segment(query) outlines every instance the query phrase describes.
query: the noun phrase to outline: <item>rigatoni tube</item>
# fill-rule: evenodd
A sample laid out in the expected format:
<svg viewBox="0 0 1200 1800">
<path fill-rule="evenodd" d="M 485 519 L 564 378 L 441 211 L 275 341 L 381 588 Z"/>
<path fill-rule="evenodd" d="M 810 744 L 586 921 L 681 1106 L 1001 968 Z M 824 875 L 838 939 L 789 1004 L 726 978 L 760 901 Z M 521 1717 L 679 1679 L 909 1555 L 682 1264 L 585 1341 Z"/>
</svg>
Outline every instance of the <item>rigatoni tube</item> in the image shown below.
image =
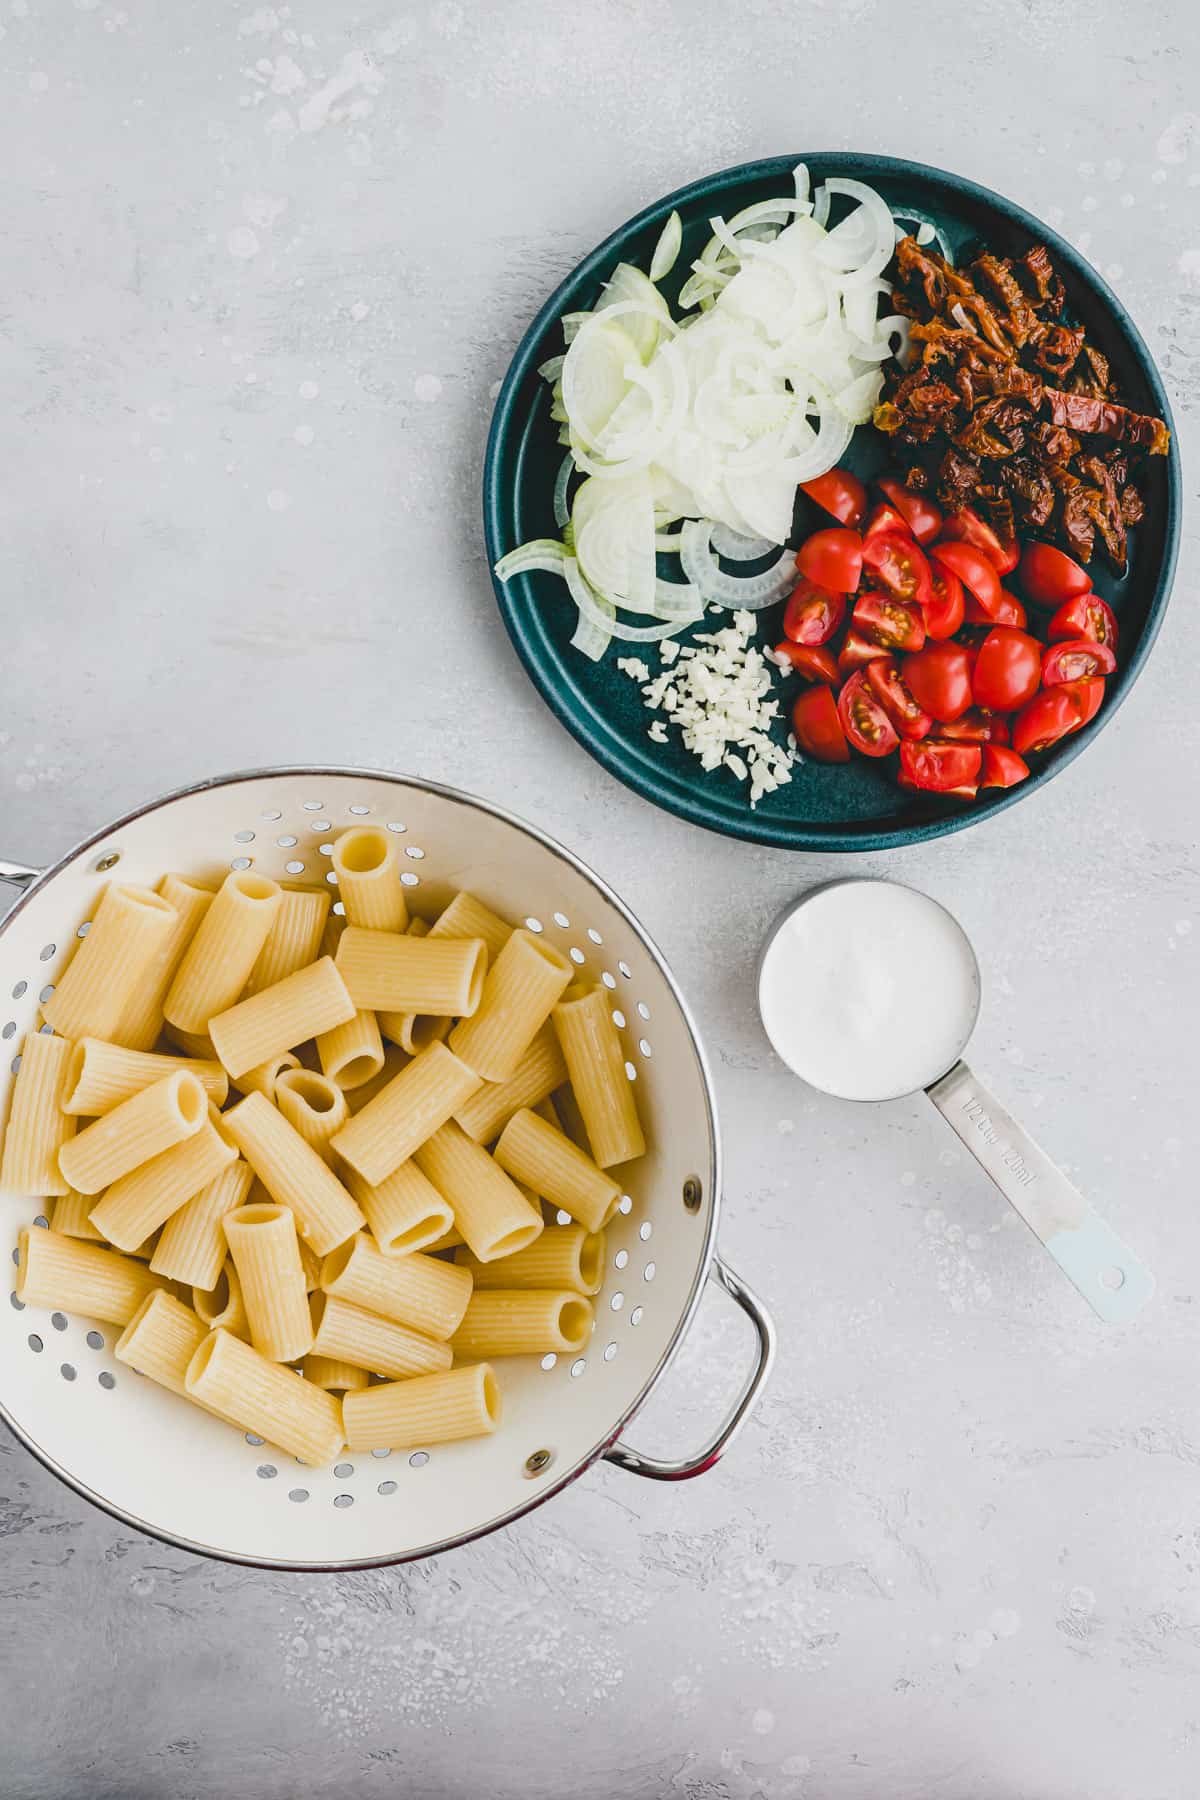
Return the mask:
<svg viewBox="0 0 1200 1800">
<path fill-rule="evenodd" d="M 228 1252 L 222 1222 L 226 1214 L 245 1204 L 255 1176 L 249 1165 L 239 1160 L 231 1163 L 167 1219 L 151 1259 L 151 1272 L 192 1287 L 210 1291 L 216 1286 Z"/>
<path fill-rule="evenodd" d="M 552 1022 L 558 1038 L 594 1160 L 603 1169 L 643 1156 L 646 1147 L 631 1083 L 626 1075 L 624 1051 L 605 988 L 573 984 L 564 994 L 552 1013 Z"/>
<path fill-rule="evenodd" d="M 141 1164 L 200 1131 L 206 1122 L 209 1104 L 201 1083 L 183 1070 L 177 1070 L 129 1098 L 67 1141 L 59 1152 L 59 1168 L 68 1185 L 84 1193 L 98 1193 Z"/>
<path fill-rule="evenodd" d="M 316 1035 L 316 1048 L 322 1071 L 344 1091 L 349 1092 L 358 1089 L 374 1079 L 385 1066 L 385 1053 L 379 1025 L 373 1011 L 356 1009 L 348 1020 Z"/>
<path fill-rule="evenodd" d="M 102 1115 L 177 1069 L 197 1077 L 212 1103 L 221 1107 L 228 1096 L 228 1076 L 218 1061 L 142 1052 L 86 1036 L 75 1043 L 68 1071 L 62 1109 L 69 1114 L 94 1118 Z"/>
<path fill-rule="evenodd" d="M 408 910 L 399 877 L 397 851 L 393 835 L 378 827 L 359 826 L 342 833 L 334 844 L 331 859 L 347 921 L 351 924 L 381 931 L 404 932 L 408 922 Z"/>
<path fill-rule="evenodd" d="M 379 1184 L 437 1130 L 479 1086 L 479 1077 L 439 1042 L 422 1052 L 337 1134 L 333 1141 L 334 1149 L 366 1182 Z"/>
<path fill-rule="evenodd" d="M 223 1329 L 248 1341 L 249 1327 L 240 1281 L 231 1259 L 227 1260 L 212 1291 L 193 1287 L 192 1303 L 198 1317 L 211 1329 Z"/>
<path fill-rule="evenodd" d="M 365 1222 L 359 1207 L 319 1155 L 262 1094 L 252 1093 L 223 1116 L 223 1125 L 275 1201 L 295 1212 L 297 1229 L 319 1255 L 325 1255 L 360 1229 Z"/>
<path fill-rule="evenodd" d="M 542 1214 L 533 1208 L 491 1156 L 452 1121 L 448 1122 L 415 1153 L 418 1167 L 451 1204 L 457 1229 L 474 1254 L 483 1262 L 524 1250 L 543 1230 Z"/>
<path fill-rule="evenodd" d="M 248 1205 L 226 1215 L 222 1225 L 241 1285 L 252 1344 L 265 1355 L 277 1361 L 290 1361 L 302 1356 L 312 1344 L 312 1330 L 306 1284 L 297 1241 L 294 1216 L 287 1208 L 277 1205 Z"/>
<path fill-rule="evenodd" d="M 402 1164 L 378 1185 L 370 1185 L 352 1170 L 347 1170 L 346 1183 L 364 1213 L 369 1229 L 384 1255 L 397 1256 L 429 1248 L 453 1226 L 453 1213 L 449 1204 L 411 1160 Z"/>
<path fill-rule="evenodd" d="M 335 1459 L 343 1445 L 341 1407 L 335 1398 L 223 1330 L 215 1330 L 199 1346 L 184 1374 L 187 1395 L 312 1466 L 324 1466 Z"/>
<path fill-rule="evenodd" d="M 43 1007 L 43 1018 L 62 1036 L 74 1038 L 90 1035 L 105 1039 L 114 1039 L 123 1014 L 144 975 L 154 966 L 156 956 L 171 933 L 176 913 L 166 900 L 145 888 L 113 883 L 104 892 L 88 930 Z"/>
<path fill-rule="evenodd" d="M 332 1164 L 333 1156 L 331 1140 L 349 1118 L 349 1111 L 344 1091 L 325 1075 L 303 1068 L 282 1072 L 276 1082 L 275 1103 L 285 1119 L 326 1162 Z"/>
<path fill-rule="evenodd" d="M 459 1326 L 473 1290 L 470 1271 L 422 1254 L 388 1257 L 364 1234 L 360 1234 L 325 1258 L 320 1283 L 325 1292 L 438 1339 L 448 1339 Z"/>
<path fill-rule="evenodd" d="M 406 1326 L 384 1318 L 334 1296 L 318 1293 L 312 1297 L 313 1349 L 317 1354 L 342 1360 L 392 1378 L 417 1376 L 450 1367 L 452 1356 L 448 1343 L 432 1340 Z"/>
<path fill-rule="evenodd" d="M 346 1444 L 353 1453 L 376 1448 L 407 1448 L 488 1435 L 497 1430 L 501 1415 L 500 1389 L 493 1370 L 485 1363 L 433 1375 L 376 1386 L 345 1396 L 342 1407 Z"/>
<path fill-rule="evenodd" d="M 208 1029 L 220 1060 L 234 1080 L 273 1057 L 354 1017 L 355 1009 L 334 960 L 327 957 L 285 976 L 282 980 L 210 1018 Z"/>
<path fill-rule="evenodd" d="M 141 1163 L 110 1185 L 92 1210 L 92 1223 L 117 1247 L 133 1254 L 154 1232 L 236 1160 L 237 1151 L 220 1129 L 220 1116 L 214 1110 L 198 1132 Z"/>
<path fill-rule="evenodd" d="M 574 972 L 571 962 L 552 945 L 523 928 L 514 931 L 487 975 L 478 1008 L 471 1017 L 462 1017 L 449 1038 L 450 1049 L 487 1081 L 504 1082 L 513 1075 L 539 1029 L 543 1026 Z"/>
<path fill-rule="evenodd" d="M 462 1322 L 451 1342 L 456 1359 L 469 1361 L 498 1356 L 575 1352 L 584 1346 L 593 1329 L 594 1313 L 590 1300 L 571 1291 L 509 1290 L 495 1289 L 473 1295 Z"/>
<path fill-rule="evenodd" d="M 567 1070 L 557 1036 L 551 1024 L 547 1023 L 536 1034 L 511 1076 L 503 1082 L 483 1084 L 458 1110 L 455 1117 L 464 1130 L 478 1142 L 486 1144 L 494 1140 L 515 1113 L 523 1108 L 536 1106 L 567 1080 Z"/>
<path fill-rule="evenodd" d="M 208 1328 L 190 1308 L 161 1288 L 150 1293 L 129 1321 L 114 1347 L 113 1356 L 141 1374 L 179 1395 L 185 1395 L 184 1377 L 190 1360 L 208 1334 Z"/>
<path fill-rule="evenodd" d="M 23 1040 L 20 1065 L 13 1087 L 0 1167 L 0 1186 L 16 1194 L 43 1197 L 66 1194 L 74 1185 L 61 1169 L 60 1154 L 76 1131 L 76 1119 L 63 1115 L 62 1106 L 73 1046 L 64 1038 L 32 1031 Z"/>
<path fill-rule="evenodd" d="M 164 1018 L 185 1032 L 196 1033 L 206 1030 L 209 1019 L 234 1005 L 253 969 L 270 932 L 281 901 L 282 890 L 273 880 L 247 871 L 233 871 L 225 878 L 184 954 L 164 1003 Z"/>
<path fill-rule="evenodd" d="M 15 1288 L 18 1299 L 28 1305 L 60 1309 L 124 1326 L 159 1283 L 142 1264 L 96 1244 L 61 1235 L 50 1229 L 35 1227 L 18 1234 L 18 1265 Z"/>
<path fill-rule="evenodd" d="M 511 1177 L 529 1187 L 593 1232 L 601 1230 L 613 1215 L 621 1198 L 621 1187 L 560 1132 L 525 1108 L 510 1120 L 494 1149 L 495 1160 Z"/>
<path fill-rule="evenodd" d="M 319 956 L 322 936 L 332 901 L 330 890 L 283 886 L 281 901 L 269 933 L 247 981 L 244 992 L 250 996 L 274 985 L 299 969 L 315 961 Z"/>
<path fill-rule="evenodd" d="M 497 1261 L 482 1263 L 464 1247 L 458 1251 L 455 1261 L 472 1273 L 476 1289 L 510 1288 L 515 1289 L 569 1290 L 588 1296 L 596 1295 L 603 1282 L 606 1237 L 604 1232 L 590 1233 L 581 1224 L 548 1227 L 527 1249 Z"/>
<path fill-rule="evenodd" d="M 356 1007 L 402 1013 L 446 1014 L 458 1017 L 473 1013 L 480 1002 L 487 959 L 486 947 L 481 939 L 440 939 L 369 930 L 351 925 L 343 933 L 337 947 L 336 960 Z"/>
</svg>

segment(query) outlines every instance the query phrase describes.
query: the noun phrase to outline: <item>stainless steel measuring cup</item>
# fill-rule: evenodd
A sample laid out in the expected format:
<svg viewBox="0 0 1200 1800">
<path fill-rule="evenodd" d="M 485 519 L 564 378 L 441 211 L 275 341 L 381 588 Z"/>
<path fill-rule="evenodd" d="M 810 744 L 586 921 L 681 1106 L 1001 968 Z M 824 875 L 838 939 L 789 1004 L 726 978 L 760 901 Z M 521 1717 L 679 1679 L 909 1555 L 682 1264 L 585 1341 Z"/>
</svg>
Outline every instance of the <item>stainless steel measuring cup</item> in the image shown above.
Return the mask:
<svg viewBox="0 0 1200 1800">
<path fill-rule="evenodd" d="M 1153 1293 L 1154 1278 L 962 1059 L 978 1016 L 981 988 L 977 959 L 963 928 L 940 903 L 900 883 L 851 879 L 811 889 L 775 926 L 760 957 L 758 989 L 760 1011 L 767 1034 L 781 1059 L 808 1084 L 837 1098 L 881 1102 L 921 1090 L 1099 1316 L 1112 1324 L 1131 1320 Z M 830 1000 L 844 978 L 836 960 L 843 956 L 852 988 L 858 978 L 863 1002 L 894 1006 L 896 1017 L 886 1022 L 888 1054 L 875 1069 L 859 1067 L 852 1038 L 847 1044 L 848 1019 L 833 1017 Z M 914 939 L 945 947 L 947 980 L 899 992 L 922 979 Z M 838 929 L 852 910 L 866 907 L 871 916 L 871 951 L 877 967 L 862 967 L 862 939 L 850 951 L 848 921 L 842 943 Z M 886 966 L 884 994 L 869 991 Z"/>
</svg>

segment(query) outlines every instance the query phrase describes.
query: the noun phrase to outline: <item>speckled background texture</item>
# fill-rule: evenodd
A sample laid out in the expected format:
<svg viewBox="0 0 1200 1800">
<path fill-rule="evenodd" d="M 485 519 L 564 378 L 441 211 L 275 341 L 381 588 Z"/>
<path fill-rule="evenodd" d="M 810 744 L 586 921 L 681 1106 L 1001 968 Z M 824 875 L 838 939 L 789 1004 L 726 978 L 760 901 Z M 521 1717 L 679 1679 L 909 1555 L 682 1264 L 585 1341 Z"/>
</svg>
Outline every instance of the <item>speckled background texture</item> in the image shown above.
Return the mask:
<svg viewBox="0 0 1200 1800">
<path fill-rule="evenodd" d="M 200 0 L 0 0 L 0 775 L 4 854 L 41 862 L 155 791 L 244 764 L 335 761 L 409 769 L 504 801 L 560 837 L 611 880 L 666 949 L 707 1034 L 728 1144 L 722 1249 L 775 1309 L 783 1348 L 770 1395 L 727 1462 L 701 1482 L 663 1489 L 603 1467 L 515 1529 L 440 1560 L 393 1572 L 305 1580 L 205 1563 L 130 1534 L 67 1492 L 6 1436 L 0 1442 L 0 1792 L 6 1800 L 290 1800 L 331 1795 L 510 1800 L 1189 1800 L 1200 1788 L 1200 1213 L 1196 1207 L 1197 545 L 1193 520 L 1160 646 L 1116 724 L 1047 791 L 966 836 L 854 867 L 923 885 L 958 912 L 978 945 L 987 990 L 974 1059 L 1159 1276 L 1158 1298 L 1133 1330 L 1104 1329 L 919 1100 L 870 1111 L 815 1099 L 774 1062 L 755 1019 L 751 971 L 767 923 L 831 863 L 725 843 L 655 813 L 598 770 L 543 710 L 503 637 L 482 556 L 478 491 L 489 404 L 522 329 L 552 283 L 621 218 L 707 169 L 774 152 L 852 145 L 932 161 L 1004 190 L 1069 235 L 1122 293 L 1165 372 L 1193 472 L 1200 375 L 1200 26 L 1192 0 L 974 0 L 943 10 L 879 0 L 422 5 Z M 750 1344 L 743 1321 L 712 1298 L 675 1370 L 629 1436 L 652 1450 L 700 1442 Z"/>
</svg>

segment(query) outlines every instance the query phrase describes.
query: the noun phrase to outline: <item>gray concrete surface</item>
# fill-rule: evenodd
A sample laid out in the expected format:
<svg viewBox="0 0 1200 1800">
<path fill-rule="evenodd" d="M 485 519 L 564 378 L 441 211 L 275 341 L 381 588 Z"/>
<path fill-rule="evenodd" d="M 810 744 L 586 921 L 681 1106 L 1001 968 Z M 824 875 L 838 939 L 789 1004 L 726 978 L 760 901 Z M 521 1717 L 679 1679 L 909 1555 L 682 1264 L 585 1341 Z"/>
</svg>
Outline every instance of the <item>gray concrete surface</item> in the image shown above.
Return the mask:
<svg viewBox="0 0 1200 1800">
<path fill-rule="evenodd" d="M 1193 454 L 1200 394 L 1200 27 L 1187 0 L 973 0 L 948 10 L 864 0 L 461 5 L 4 0 L 0 8 L 0 779 L 4 853 L 40 860 L 155 790 L 256 761 L 334 760 L 410 768 L 509 801 L 595 862 L 666 946 L 708 1033 L 729 1144 L 724 1251 L 770 1298 L 784 1337 L 775 1386 L 734 1455 L 703 1482 L 660 1490 L 604 1468 L 514 1531 L 420 1568 L 336 1579 L 278 1578 L 200 1562 L 130 1535 L 75 1499 L 6 1438 L 0 1445 L 0 1787 L 5 1800 L 264 1800 L 338 1795 L 521 1800 L 1183 1800 L 1200 1789 L 1200 1234 L 1195 1185 L 1198 551 L 1193 528 L 1161 646 L 1116 726 L 1049 791 L 977 832 L 884 862 L 956 908 L 978 943 L 988 986 L 976 1060 L 1160 1275 L 1158 1301 L 1128 1333 L 1097 1325 L 921 1103 L 866 1112 L 807 1096 L 773 1061 L 756 1025 L 748 974 L 765 924 L 820 864 L 717 841 L 653 812 L 600 772 L 542 710 L 501 634 L 481 554 L 477 493 L 489 401 L 528 317 L 552 282 L 609 228 L 655 196 L 711 167 L 803 145 L 878 148 L 954 167 L 1026 202 L 1083 247 L 1126 297 L 1162 364 Z M 711 1359 L 745 1342 L 716 1301 L 637 1435 L 649 1445 L 702 1430 Z"/>
</svg>

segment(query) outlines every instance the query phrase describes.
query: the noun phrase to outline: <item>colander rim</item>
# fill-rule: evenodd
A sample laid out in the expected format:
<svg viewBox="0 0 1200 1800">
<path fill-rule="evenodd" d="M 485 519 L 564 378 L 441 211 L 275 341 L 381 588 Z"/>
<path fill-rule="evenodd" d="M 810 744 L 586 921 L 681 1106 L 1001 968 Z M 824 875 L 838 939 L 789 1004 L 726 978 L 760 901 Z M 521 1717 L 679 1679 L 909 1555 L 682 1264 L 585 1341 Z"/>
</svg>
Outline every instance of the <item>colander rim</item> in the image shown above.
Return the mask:
<svg viewBox="0 0 1200 1800">
<path fill-rule="evenodd" d="M 234 1565 L 284 1573 L 338 1573 L 398 1566 L 447 1552 L 473 1542 L 519 1520 L 557 1496 L 605 1454 L 643 1405 L 676 1355 L 698 1307 L 712 1265 L 722 1191 L 722 1150 L 712 1074 L 696 1021 L 663 953 L 633 912 L 598 873 L 555 838 L 504 806 L 459 788 L 419 776 L 355 765 L 281 764 L 242 769 L 181 786 L 123 814 L 81 840 L 55 862 L 35 876 L 0 921 L 1 939 L 14 919 L 78 857 L 126 827 L 173 802 L 216 789 L 281 777 L 363 779 L 414 788 L 482 811 L 528 835 L 590 882 L 636 933 L 664 979 L 681 1014 L 701 1078 L 712 1176 L 704 1241 L 693 1282 L 677 1322 L 654 1369 L 610 1431 L 548 1485 L 531 1494 L 528 1500 L 467 1531 L 399 1553 L 334 1560 L 272 1559 L 220 1548 L 157 1527 L 99 1494 L 47 1452 L 13 1419 L 0 1394 L 0 1421 L 37 1461 L 72 1491 L 110 1517 L 172 1548 Z"/>
</svg>

